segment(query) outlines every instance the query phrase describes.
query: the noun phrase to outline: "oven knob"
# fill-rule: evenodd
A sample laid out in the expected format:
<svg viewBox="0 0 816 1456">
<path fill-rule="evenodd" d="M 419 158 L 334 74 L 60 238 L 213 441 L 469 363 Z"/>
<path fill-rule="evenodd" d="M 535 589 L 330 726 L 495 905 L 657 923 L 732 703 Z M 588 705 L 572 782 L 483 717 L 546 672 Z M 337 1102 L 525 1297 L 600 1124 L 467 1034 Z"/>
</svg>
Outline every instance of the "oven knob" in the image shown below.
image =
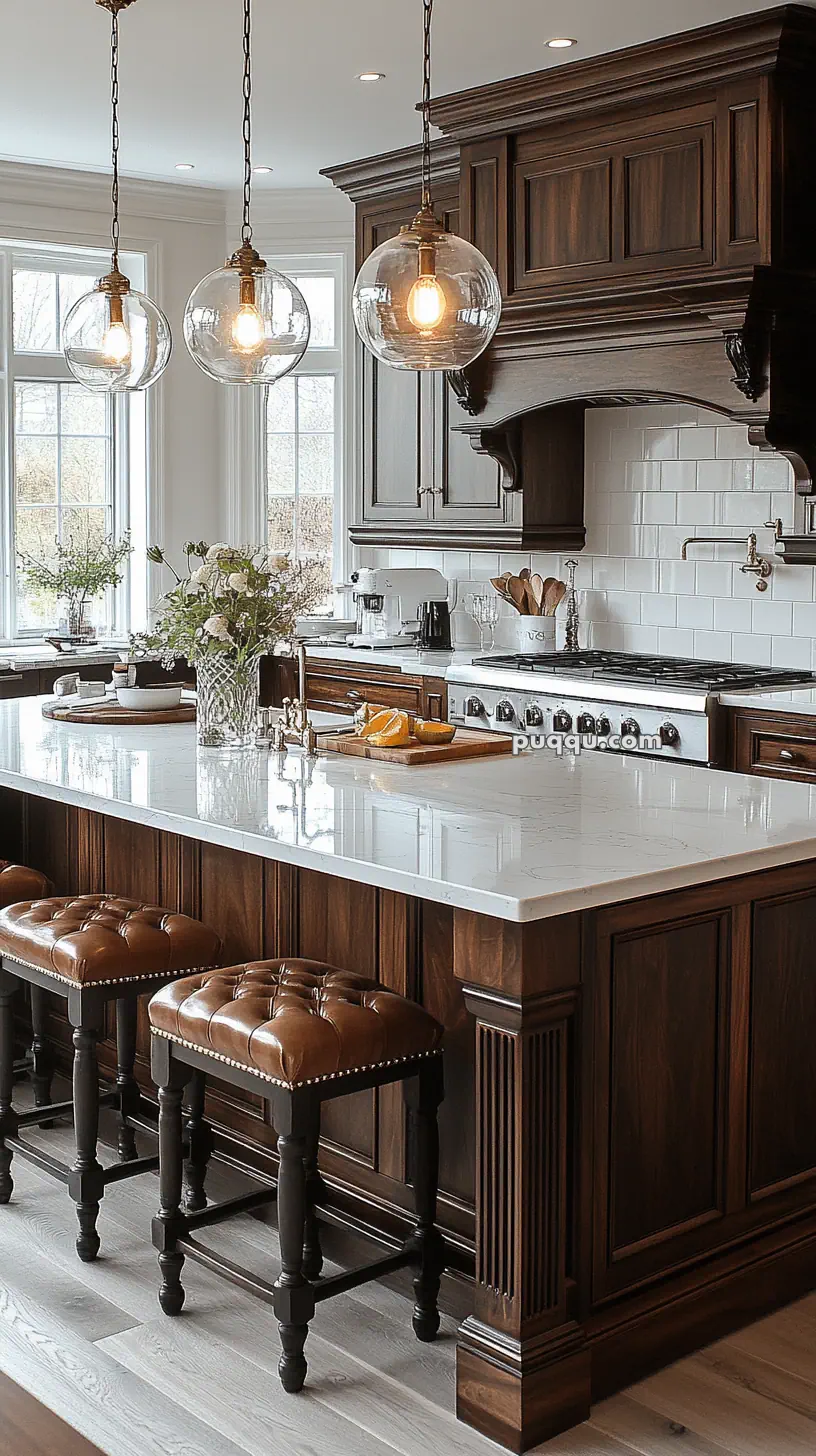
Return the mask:
<svg viewBox="0 0 816 1456">
<path fill-rule="evenodd" d="M 544 726 L 544 715 L 540 706 L 536 704 L 532 704 L 526 710 L 525 717 L 527 726 L 536 727 Z"/>
<path fill-rule="evenodd" d="M 607 715 L 602 715 L 597 722 L 597 731 L 599 736 L 603 738 L 610 737 L 612 730 L 610 721 Z"/>
<path fill-rule="evenodd" d="M 631 718 L 622 721 L 621 726 L 621 736 L 639 739 L 641 730 L 640 726 L 636 720 Z"/>
<path fill-rule="evenodd" d="M 470 697 L 465 704 L 465 715 L 468 717 L 480 717 L 485 715 L 485 710 L 484 705 L 481 700 L 476 697 Z"/>
<path fill-rule="evenodd" d="M 592 735 L 596 733 L 597 729 L 596 721 L 593 715 L 589 713 L 583 713 L 578 717 L 577 724 L 577 730 L 580 735 Z"/>
<path fill-rule="evenodd" d="M 507 700 L 503 700 L 496 705 L 495 714 L 495 718 L 497 722 L 503 722 L 507 723 L 515 721 L 516 714 L 513 704 Z"/>
<path fill-rule="evenodd" d="M 676 747 L 680 741 L 680 733 L 676 726 L 669 721 L 661 725 L 659 732 L 661 743 L 664 746 Z"/>
<path fill-rule="evenodd" d="M 553 728 L 556 733 L 567 733 L 571 732 L 573 725 L 573 720 L 570 714 L 566 710 L 561 709 L 553 716 Z"/>
</svg>

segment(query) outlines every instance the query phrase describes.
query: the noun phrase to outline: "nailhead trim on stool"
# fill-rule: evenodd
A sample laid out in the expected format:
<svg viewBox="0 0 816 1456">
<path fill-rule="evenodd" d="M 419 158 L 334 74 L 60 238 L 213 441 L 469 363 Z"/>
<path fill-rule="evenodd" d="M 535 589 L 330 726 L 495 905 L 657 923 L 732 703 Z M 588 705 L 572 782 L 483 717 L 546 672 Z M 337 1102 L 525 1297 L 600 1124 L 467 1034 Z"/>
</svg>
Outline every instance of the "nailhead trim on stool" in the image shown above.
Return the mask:
<svg viewBox="0 0 816 1456">
<path fill-rule="evenodd" d="M 289 1083 L 260 1072 L 254 1067 L 248 1067 L 246 1063 L 240 1062 L 152 1026 L 151 1034 L 207 1056 L 224 1065 L 243 1071 L 249 1070 L 269 1084 L 290 1090 L 299 1086 L 311 1086 L 357 1075 L 364 1072 L 380 1070 L 442 1055 L 442 1047 L 422 1053 L 364 1065 L 307 1079 L 297 1083 Z"/>
</svg>

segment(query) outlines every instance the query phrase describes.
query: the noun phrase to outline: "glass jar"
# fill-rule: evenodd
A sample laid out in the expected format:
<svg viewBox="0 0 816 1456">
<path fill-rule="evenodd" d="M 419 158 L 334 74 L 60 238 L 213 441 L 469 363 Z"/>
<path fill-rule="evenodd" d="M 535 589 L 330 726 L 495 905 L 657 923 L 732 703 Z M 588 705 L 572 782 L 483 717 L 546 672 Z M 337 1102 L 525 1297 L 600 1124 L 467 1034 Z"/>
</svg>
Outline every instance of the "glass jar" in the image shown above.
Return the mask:
<svg viewBox="0 0 816 1456">
<path fill-rule="evenodd" d="M 212 652 L 204 655 L 195 661 L 197 684 L 197 741 L 200 748 L 227 752 L 252 748 L 255 743 L 259 702 L 259 658 L 240 659 L 232 652 Z"/>
</svg>

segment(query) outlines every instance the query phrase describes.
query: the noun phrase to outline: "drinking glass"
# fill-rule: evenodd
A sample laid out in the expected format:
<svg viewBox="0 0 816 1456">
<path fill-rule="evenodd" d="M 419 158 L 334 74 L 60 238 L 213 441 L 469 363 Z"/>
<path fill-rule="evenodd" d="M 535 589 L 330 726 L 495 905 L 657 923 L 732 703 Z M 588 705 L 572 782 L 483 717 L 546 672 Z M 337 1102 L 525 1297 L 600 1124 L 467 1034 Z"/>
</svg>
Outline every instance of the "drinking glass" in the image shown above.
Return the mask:
<svg viewBox="0 0 816 1456">
<path fill-rule="evenodd" d="M 500 600 L 497 594 L 475 593 L 468 594 L 465 600 L 465 610 L 478 627 L 480 636 L 480 647 L 482 651 L 490 650 L 494 647 L 495 629 L 500 617 Z"/>
</svg>

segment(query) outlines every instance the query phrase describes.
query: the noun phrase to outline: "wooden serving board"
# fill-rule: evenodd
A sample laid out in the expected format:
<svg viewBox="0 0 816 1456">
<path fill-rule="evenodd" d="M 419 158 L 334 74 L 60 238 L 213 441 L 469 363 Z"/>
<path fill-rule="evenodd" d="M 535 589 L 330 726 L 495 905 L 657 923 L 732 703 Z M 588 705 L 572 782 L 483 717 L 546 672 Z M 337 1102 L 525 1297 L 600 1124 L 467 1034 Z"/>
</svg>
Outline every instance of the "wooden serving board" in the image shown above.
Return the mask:
<svg viewBox="0 0 816 1456">
<path fill-rule="evenodd" d="M 492 755 L 506 754 L 512 752 L 512 737 L 488 731 L 459 728 L 453 741 L 447 744 L 416 745 L 396 748 L 377 748 L 353 734 L 332 736 L 318 734 L 318 748 L 322 751 L 341 753 L 350 756 L 410 766 L 441 762 L 448 762 Z"/>
<path fill-rule="evenodd" d="M 85 707 L 78 704 L 66 706 L 57 698 L 43 704 L 43 716 L 50 719 L 77 724 L 121 727 L 126 726 L 144 726 L 194 722 L 196 717 L 196 707 L 194 702 L 184 702 L 177 708 L 160 711 L 138 711 L 126 709 L 114 703 L 89 702 Z"/>
</svg>

